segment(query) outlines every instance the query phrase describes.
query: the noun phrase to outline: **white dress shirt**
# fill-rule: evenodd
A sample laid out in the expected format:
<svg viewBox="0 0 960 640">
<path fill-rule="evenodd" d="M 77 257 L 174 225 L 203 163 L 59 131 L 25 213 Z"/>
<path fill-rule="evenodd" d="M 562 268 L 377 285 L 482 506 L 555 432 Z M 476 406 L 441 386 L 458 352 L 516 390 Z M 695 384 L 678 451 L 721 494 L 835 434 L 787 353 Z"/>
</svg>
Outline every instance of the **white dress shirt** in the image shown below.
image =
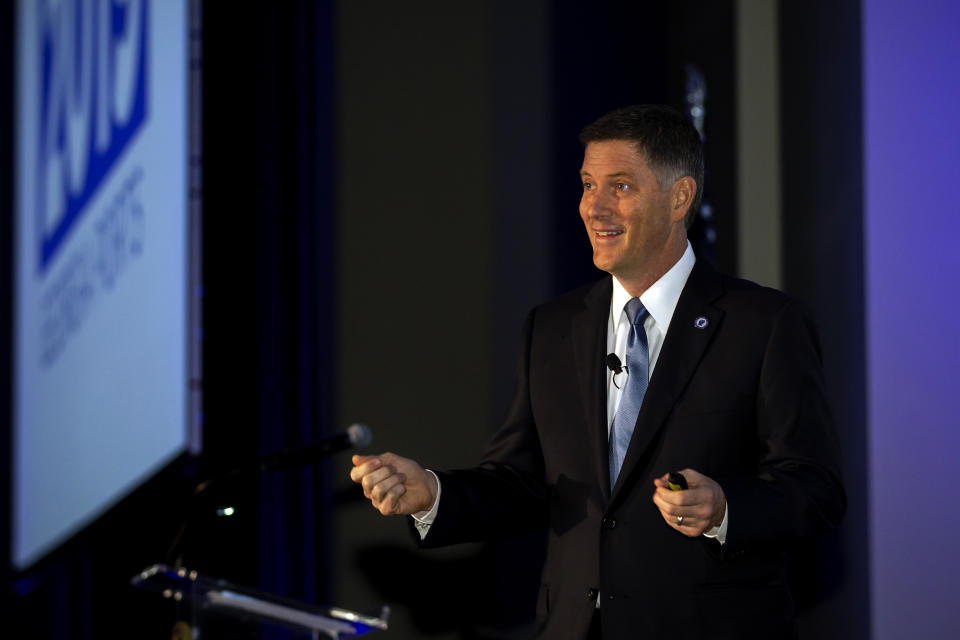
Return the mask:
<svg viewBox="0 0 960 640">
<path fill-rule="evenodd" d="M 689 240 L 684 254 L 667 272 L 638 297 L 648 313 L 643 325 L 647 336 L 649 361 L 648 375 L 651 379 L 671 320 L 683 289 L 695 263 L 695 257 Z M 632 297 L 614 276 L 607 333 L 607 353 L 615 353 L 621 362 L 625 362 L 626 345 L 630 329 L 630 323 L 624 308 Z M 609 436 L 629 370 L 616 375 L 616 384 L 614 384 L 614 373 L 607 369 L 607 430 Z M 717 539 L 721 544 L 725 543 L 729 511 L 725 511 L 721 526 L 712 528 L 702 535 Z"/>
<path fill-rule="evenodd" d="M 681 293 L 694 266 L 695 257 L 689 241 L 684 253 L 678 262 L 640 296 L 640 301 L 649 313 L 644 321 L 644 328 L 647 335 L 649 362 L 648 373 L 652 375 L 671 320 Z M 624 309 L 631 296 L 614 276 L 607 330 L 607 353 L 615 353 L 621 362 L 625 362 L 625 353 L 630 324 Z M 614 373 L 607 369 L 607 429 L 609 434 L 628 372 L 617 374 L 617 384 L 613 384 Z M 431 509 L 414 514 L 415 526 L 423 539 L 436 516 L 440 495 L 440 484 L 438 479 L 438 495 Z M 728 509 L 719 527 L 714 527 L 703 535 L 717 539 L 721 544 L 725 543 L 728 520 Z"/>
</svg>

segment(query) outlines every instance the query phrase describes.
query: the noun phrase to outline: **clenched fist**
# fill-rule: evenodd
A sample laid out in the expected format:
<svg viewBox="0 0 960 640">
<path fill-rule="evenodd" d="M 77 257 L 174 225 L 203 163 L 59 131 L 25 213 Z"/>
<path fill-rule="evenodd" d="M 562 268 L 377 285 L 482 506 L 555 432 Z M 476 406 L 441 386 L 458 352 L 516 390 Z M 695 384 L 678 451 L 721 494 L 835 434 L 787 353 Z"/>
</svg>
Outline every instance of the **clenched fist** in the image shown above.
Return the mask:
<svg viewBox="0 0 960 640">
<path fill-rule="evenodd" d="M 369 456 L 354 455 L 352 459 L 353 467 L 350 472 L 351 481 L 361 485 L 365 495 L 382 515 L 409 515 L 430 510 L 436 500 L 438 489 L 436 478 L 414 461 L 391 453 L 384 453 L 379 455 Z"/>
</svg>

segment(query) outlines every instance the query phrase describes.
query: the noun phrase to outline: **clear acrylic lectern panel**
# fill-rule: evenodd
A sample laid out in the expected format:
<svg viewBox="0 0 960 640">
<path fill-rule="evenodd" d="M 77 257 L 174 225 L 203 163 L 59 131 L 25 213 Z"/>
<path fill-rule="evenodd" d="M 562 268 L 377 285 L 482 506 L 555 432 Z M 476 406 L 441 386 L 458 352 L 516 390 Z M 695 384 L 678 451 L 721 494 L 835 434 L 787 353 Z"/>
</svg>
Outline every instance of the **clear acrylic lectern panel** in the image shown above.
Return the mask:
<svg viewBox="0 0 960 640">
<path fill-rule="evenodd" d="M 182 605 L 192 628 L 183 629 L 198 640 L 217 640 L 221 638 L 259 638 L 260 629 L 265 626 L 281 627 L 290 630 L 295 638 L 328 639 L 352 638 L 374 631 L 387 629 L 388 608 L 384 607 L 378 615 L 366 615 L 336 607 L 319 607 L 232 584 L 224 580 L 203 576 L 194 571 L 159 564 L 151 566 L 132 578 L 131 582 L 136 587 L 155 592 Z"/>
</svg>

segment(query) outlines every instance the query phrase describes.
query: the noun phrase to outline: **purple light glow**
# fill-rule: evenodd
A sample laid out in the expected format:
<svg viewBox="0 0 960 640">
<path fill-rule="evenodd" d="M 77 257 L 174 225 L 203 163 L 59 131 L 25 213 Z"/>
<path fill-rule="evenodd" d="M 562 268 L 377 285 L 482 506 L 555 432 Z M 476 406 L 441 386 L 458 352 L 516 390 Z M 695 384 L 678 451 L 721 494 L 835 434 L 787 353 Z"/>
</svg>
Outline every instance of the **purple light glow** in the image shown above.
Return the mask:
<svg viewBox="0 0 960 640">
<path fill-rule="evenodd" d="M 864 145 L 868 392 L 872 621 L 872 637 L 881 640 L 915 637 L 960 637 L 960 609 L 955 605 L 960 586 L 960 557 L 956 540 L 960 532 L 960 500 L 956 499 L 960 432 L 960 300 L 957 274 L 960 269 L 960 171 L 960 3 L 945 0 L 904 4 L 887 0 L 863 0 Z"/>
</svg>

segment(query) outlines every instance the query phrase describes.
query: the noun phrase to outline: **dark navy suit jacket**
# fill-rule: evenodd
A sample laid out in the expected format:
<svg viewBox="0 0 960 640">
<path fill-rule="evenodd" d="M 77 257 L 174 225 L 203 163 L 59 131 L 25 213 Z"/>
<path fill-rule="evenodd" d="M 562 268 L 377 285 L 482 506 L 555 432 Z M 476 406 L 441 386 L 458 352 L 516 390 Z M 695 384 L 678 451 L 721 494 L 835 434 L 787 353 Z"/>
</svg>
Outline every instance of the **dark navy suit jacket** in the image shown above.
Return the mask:
<svg viewBox="0 0 960 640">
<path fill-rule="evenodd" d="M 443 489 L 436 519 L 421 546 L 429 547 L 501 537 L 529 527 L 547 526 L 548 546 L 537 608 L 539 638 L 583 638 L 595 609 L 593 597 L 599 590 L 604 638 L 765 638 L 788 638 L 794 635 L 793 605 L 787 585 L 784 546 L 793 539 L 819 534 L 839 522 L 847 506 L 840 478 L 838 442 L 824 390 L 821 357 L 814 328 L 796 302 L 780 292 L 720 274 L 698 260 L 682 292 L 654 370 L 620 476 L 611 492 L 608 478 L 605 364 L 607 323 L 612 287 L 610 276 L 534 309 L 525 326 L 516 393 L 509 413 L 477 468 L 439 473 Z M 688 538 L 666 525 L 652 500 L 654 478 L 688 466 L 716 480 L 724 489 L 730 514 L 726 545 L 704 537 Z"/>
</svg>

